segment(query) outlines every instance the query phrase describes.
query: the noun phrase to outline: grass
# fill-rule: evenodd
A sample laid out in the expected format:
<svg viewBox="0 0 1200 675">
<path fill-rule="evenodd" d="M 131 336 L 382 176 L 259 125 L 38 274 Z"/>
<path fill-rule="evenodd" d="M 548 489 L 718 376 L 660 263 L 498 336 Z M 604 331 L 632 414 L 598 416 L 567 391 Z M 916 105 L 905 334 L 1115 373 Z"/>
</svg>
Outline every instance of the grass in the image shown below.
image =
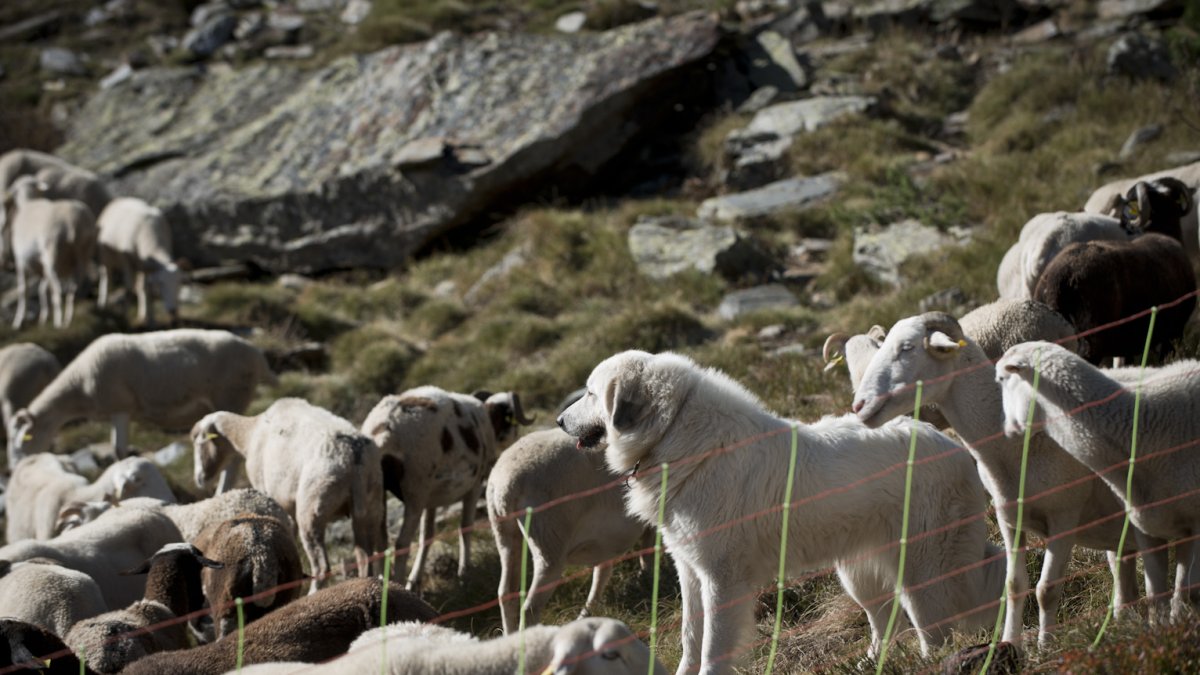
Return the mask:
<svg viewBox="0 0 1200 675">
<path fill-rule="evenodd" d="M 300 396 L 359 423 L 382 395 L 429 383 L 459 391 L 516 389 L 529 409 L 548 419 L 561 397 L 580 386 L 598 361 L 622 349 L 677 350 L 729 373 L 781 414 L 805 421 L 847 409 L 845 374 L 824 374 L 818 348 L 830 330 L 859 331 L 913 314 L 921 297 L 958 286 L 975 305 L 995 298 L 995 267 L 1023 223 L 1035 212 L 1078 209 L 1094 187 L 1112 178 L 1158 169 L 1172 150 L 1200 148 L 1197 115 L 1190 107 L 1200 71 L 1193 67 L 1173 85 L 1119 81 L 1104 76 L 1103 46 L 1054 46 L 1015 59 L 1002 75 L 938 54 L 924 38 L 898 33 L 833 63 L 834 70 L 864 74 L 864 89 L 886 101 L 884 115 L 842 121 L 796 140 L 787 157 L 789 173 L 845 172 L 848 183 L 835 201 L 758 225 L 752 234 L 777 252 L 813 235 L 835 240 L 829 263 L 811 286 L 797 289 L 802 305 L 724 320 L 715 313 L 722 297 L 739 284 L 692 272 L 655 282 L 639 274 L 626 246 L 627 231 L 640 215 L 694 214 L 695 201 L 673 197 L 601 205 L 528 208 L 508 218 L 470 249 L 432 253 L 390 276 L 346 275 L 289 288 L 270 283 L 214 285 L 183 313 L 191 320 L 258 329 L 251 338 L 271 350 L 319 340 L 330 354 L 327 372 L 286 372 L 250 406 L 257 413 L 279 396 Z M 1060 618 L 1064 626 L 1052 648 L 1030 654 L 1033 669 L 1080 672 L 1198 672 L 1195 623 L 1148 631 L 1135 621 L 1117 622 L 1101 650 L 1087 653 L 1111 584 L 1099 554 L 1077 550 Z M 785 590 L 781 672 L 860 672 L 867 634 L 865 620 L 830 574 L 819 574 Z M 620 21 L 621 4 L 558 0 L 470 3 L 452 0 L 380 1 L 359 34 L 360 45 L 408 40 L 446 28 L 473 30 L 507 22 L 545 28 L 563 11 L 611 12 Z M 854 228 L 914 217 L 934 226 L 968 225 L 972 242 L 908 262 L 900 288 L 882 287 L 852 263 Z M 485 525 L 475 536 L 471 576 L 464 585 L 436 571 L 430 575 L 425 597 L 443 612 L 468 608 L 492 598 L 498 583 L 498 559 Z M 98 334 L 131 328 L 126 317 L 83 306 L 70 330 L 0 328 L 0 342 L 35 340 L 66 361 Z M 648 579 L 633 561 L 620 564 L 601 610 L 644 630 L 648 621 Z M 723 169 L 723 139 L 749 117 L 719 110 L 694 131 L 689 167 L 704 180 Z M 668 565 L 661 611 L 663 660 L 673 664 L 679 657 L 679 590 Z M 556 592 L 545 620 L 569 621 L 583 604 L 590 578 L 576 567 L 575 577 Z M 1112 161 L 1129 131 L 1153 121 L 1164 125 L 1164 133 L 1109 175 L 1096 167 Z M 932 670 L 949 649 L 924 659 L 907 636 L 890 658 L 889 673 Z M 59 440 L 65 450 L 107 439 L 107 425 L 90 423 L 69 428 Z M 486 637 L 498 632 L 499 615 L 490 609 L 459 618 L 454 625 Z M 969 110 L 967 138 L 939 141 L 937 124 L 946 113 Z M 152 450 L 179 438 L 133 424 L 133 444 Z M 913 167 L 955 142 L 958 159 L 917 173 Z M 774 606 L 774 590 L 761 594 L 758 638 L 768 635 Z M 1197 26 L 1186 22 L 1172 30 L 1176 50 L 1193 49 Z M 803 348 L 776 353 L 777 343 L 757 337 L 766 326 L 782 326 L 784 341 Z M 190 482 L 190 457 L 167 469 L 181 490 Z M 438 541 L 432 567 L 443 570 L 458 547 Z M 742 672 L 760 672 L 766 663 L 765 645 L 749 655 Z M 504 273 L 484 274 L 515 250 L 524 260 Z M 719 3 L 661 2 L 664 12 Z M 955 636 L 954 648 L 984 640 L 977 634 Z M 1194 357 L 1200 341 L 1193 330 L 1183 349 Z M 1025 625 L 1036 625 L 1036 602 L 1028 602 Z M 1037 551 L 1028 562 L 1036 580 L 1042 554 Z M 814 299 L 815 294 L 836 300 L 832 309 Z"/>
</svg>

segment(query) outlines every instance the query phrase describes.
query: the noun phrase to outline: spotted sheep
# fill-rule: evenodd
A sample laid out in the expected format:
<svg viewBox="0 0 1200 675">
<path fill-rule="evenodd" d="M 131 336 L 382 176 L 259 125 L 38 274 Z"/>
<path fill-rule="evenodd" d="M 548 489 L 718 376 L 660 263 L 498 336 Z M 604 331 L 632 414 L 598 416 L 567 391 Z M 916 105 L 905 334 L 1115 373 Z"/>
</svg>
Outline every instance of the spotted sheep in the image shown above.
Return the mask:
<svg viewBox="0 0 1200 675">
<path fill-rule="evenodd" d="M 373 439 L 380 449 L 385 488 L 405 504 L 404 516 L 395 544 L 397 551 L 406 549 L 421 525 L 416 559 L 408 579 L 408 589 L 418 588 L 434 529 L 436 508 L 462 502 L 462 531 L 459 536 L 460 548 L 458 575 L 463 578 L 470 558 L 470 542 L 465 530 L 473 524 L 484 480 L 497 459 L 500 449 L 515 440 L 519 426 L 533 423 L 525 415 L 516 392 L 462 394 L 448 392 L 434 386 L 423 386 L 383 398 L 368 415 L 362 426 L 362 432 Z M 397 569 L 403 570 L 407 562 L 407 550 L 397 555 Z"/>
</svg>

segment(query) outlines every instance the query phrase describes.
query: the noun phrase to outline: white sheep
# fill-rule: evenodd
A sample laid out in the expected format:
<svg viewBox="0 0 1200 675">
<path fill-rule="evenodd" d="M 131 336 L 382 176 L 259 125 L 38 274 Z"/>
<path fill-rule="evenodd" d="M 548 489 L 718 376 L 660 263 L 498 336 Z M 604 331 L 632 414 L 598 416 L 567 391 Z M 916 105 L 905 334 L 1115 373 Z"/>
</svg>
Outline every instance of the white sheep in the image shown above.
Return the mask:
<svg viewBox="0 0 1200 675">
<path fill-rule="evenodd" d="M 18 149 L 7 152 L 0 156 L 0 194 L 6 194 L 16 179 L 22 176 L 33 176 L 43 169 L 50 168 L 70 169 L 74 167 L 66 161 L 49 154 L 32 150 Z M 5 211 L 0 208 L 0 228 L 4 227 L 7 221 Z"/>
<path fill-rule="evenodd" d="M 41 169 L 34 176 L 49 199 L 77 200 L 85 204 L 94 215 L 98 215 L 112 198 L 110 192 L 97 174 L 79 167 L 69 165 L 62 167 L 48 166 Z"/>
<path fill-rule="evenodd" d="M 585 618 L 560 626 L 533 626 L 524 631 L 485 641 L 468 640 L 437 632 L 426 638 L 401 637 L 382 644 L 373 630 L 371 639 L 360 638 L 346 655 L 328 663 L 314 667 L 301 664 L 273 664 L 260 670 L 242 671 L 255 675 L 292 672 L 323 674 L 383 672 L 392 675 L 509 675 L 519 671 L 523 650 L 526 672 L 562 675 L 639 675 L 646 673 L 664 675 L 668 672 L 657 659 L 652 659 L 648 648 L 625 623 L 611 618 Z M 386 668 L 381 668 L 381 663 L 386 657 Z"/>
<path fill-rule="evenodd" d="M 187 430 L 204 415 L 217 410 L 242 411 L 249 404 L 259 383 L 275 381 L 262 352 L 250 342 L 221 330 L 179 329 L 133 335 L 111 334 L 94 339 L 26 408 L 15 413 L 10 427 L 8 451 L 10 467 L 22 456 L 48 450 L 58 430 L 66 423 L 80 419 L 108 419 L 113 423 L 113 447 L 120 456 L 128 448 L 128 426 L 131 418 L 169 430 Z"/>
<path fill-rule="evenodd" d="M 0 559 L 0 607 L 5 615 L 42 626 L 59 635 L 64 635 L 76 622 L 106 612 L 108 607 L 97 583 L 86 573 L 64 567 L 52 560 L 35 558 L 22 562 L 12 563 Z"/>
<path fill-rule="evenodd" d="M 0 349 L 0 417 L 6 434 L 13 414 L 18 410 L 24 407 L 61 372 L 61 366 L 56 358 L 47 350 L 33 343 L 16 343 Z"/>
<path fill-rule="evenodd" d="M 1076 459 L 1098 474 L 1129 507 L 1130 521 L 1141 530 L 1164 539 L 1189 539 L 1200 534 L 1200 460 L 1193 448 L 1200 437 L 1200 396 L 1196 395 L 1200 361 L 1185 360 L 1160 368 L 1147 368 L 1142 383 L 1132 492 L 1127 491 L 1127 466 L 1133 434 L 1137 383 L 1119 380 L 1076 355 L 1047 342 L 1032 342 L 1012 347 L 997 364 L 995 376 L 1004 393 L 1005 432 L 1016 437 L 1024 432 L 1029 402 L 1035 395 L 1032 384 L 1036 367 L 1040 372 L 1035 400 L 1042 409 L 1046 432 Z M 1176 613 L 1185 605 L 1200 609 L 1200 546 L 1193 539 L 1177 545 Z"/>
<path fill-rule="evenodd" d="M 1008 552 L 1014 551 L 1014 529 L 1019 483 L 1022 440 L 1002 437 L 1003 408 L 1000 389 L 994 380 L 996 372 L 985 353 L 952 317 L 938 311 L 900 320 L 892 328 L 867 369 L 855 398 L 854 411 L 866 424 L 876 426 L 898 416 L 912 413 L 916 380 L 924 381 L 922 401 L 936 404 L 956 430 L 978 464 L 979 475 L 991 495 Z M 1024 507 L 1024 531 L 1048 541 L 1037 592 L 1039 607 L 1039 642 L 1046 643 L 1057 623 L 1057 610 L 1064 590 L 1063 575 L 1074 545 L 1115 552 L 1121 533 L 1121 520 L 1109 517 L 1123 510 L 1119 501 L 1099 480 L 1088 480 L 1092 472 L 1044 435 L 1033 437 L 1024 493 L 1030 496 Z M 1165 591 L 1166 561 L 1161 551 L 1146 556 L 1147 585 L 1156 593 Z M 1137 598 L 1132 565 L 1125 565 L 1118 586 L 1120 607 Z M 1016 598 L 1008 608 L 1006 626 L 1020 627 L 1024 598 Z M 1149 548 L 1149 540 L 1139 533 L 1139 548 Z M 1016 568 L 1024 569 L 1024 561 L 1019 559 Z"/>
<path fill-rule="evenodd" d="M 1093 213 L 1072 213 L 1058 212 L 1037 214 L 1022 227 L 1018 241 L 1011 246 L 1000 263 L 997 273 L 997 285 L 1001 299 L 1031 298 L 1041 274 L 1056 254 L 1068 245 L 1076 242 L 1102 240 L 1126 240 L 1130 237 L 1117 218 Z"/>
<path fill-rule="evenodd" d="M 15 182 L 5 202 L 5 210 L 11 208 L 14 214 L 0 236 L 0 240 L 10 244 L 16 269 L 18 302 L 13 322 L 13 329 L 19 329 L 24 322 L 26 310 L 26 276 L 34 272 L 42 277 L 39 286 L 39 323 L 45 323 L 52 310 L 54 327 L 58 328 L 69 325 L 73 317 L 75 292 L 90 266 L 96 239 L 95 217 L 91 210 L 81 201 L 45 198 L 32 177 L 23 176 Z M 0 244 L 0 258 L 4 250 L 4 244 Z"/>
<path fill-rule="evenodd" d="M 258 416 L 247 417 L 228 412 L 211 413 L 196 423 L 191 432 L 194 448 L 196 484 L 201 487 L 237 455 L 243 457 L 250 484 L 274 498 L 295 519 L 301 543 L 308 557 L 313 578 L 310 592 L 316 592 L 320 580 L 331 571 L 324 543 L 325 528 L 335 517 L 347 515 L 351 518 L 359 576 L 369 575 L 368 557 L 384 548 L 383 537 L 385 526 L 383 485 L 379 447 L 348 421 L 298 398 L 279 399 Z M 378 561 L 369 567 L 380 568 Z"/>
<path fill-rule="evenodd" d="M 189 642 L 187 622 L 171 622 L 202 608 L 204 597 L 200 590 L 201 570 L 223 567 L 221 563 L 211 560 L 189 543 L 167 544 L 138 567 L 124 572 L 127 574 L 146 574 L 144 597 L 127 606 L 84 619 L 74 624 L 69 631 L 63 634 L 64 642 L 85 658 L 89 668 L 101 673 L 116 673 L 132 662 L 152 653 L 188 648 Z"/>
<path fill-rule="evenodd" d="M 1139 182 L 1149 182 L 1160 178 L 1171 177 L 1178 179 L 1194 191 L 1200 191 L 1200 161 L 1190 164 L 1156 172 L 1133 178 L 1117 180 L 1104 185 L 1093 192 L 1082 209 L 1086 212 L 1108 215 L 1116 215 L 1115 210 L 1120 202 L 1120 198 Z M 1194 261 L 1200 260 L 1200 220 L 1197 215 L 1197 207 L 1193 198 L 1193 205 L 1183 218 L 1181 223 L 1183 244 L 1190 258 Z"/>
<path fill-rule="evenodd" d="M 435 525 L 436 508 L 462 502 L 462 530 L 460 534 L 459 579 L 465 575 L 470 556 L 469 528 L 473 525 L 482 485 L 501 448 L 513 440 L 519 425 L 528 425 L 534 420 L 525 417 L 518 394 L 480 392 L 473 396 L 447 392 L 434 386 L 424 386 L 384 397 L 369 413 L 362 425 L 362 432 L 372 438 L 381 450 L 385 487 L 405 504 L 403 519 L 395 544 L 397 569 L 402 571 L 406 567 L 409 546 L 420 522 L 418 549 L 408 581 L 409 590 L 418 588 Z"/>
<path fill-rule="evenodd" d="M 124 197 L 115 199 L 107 205 L 97 218 L 100 267 L 98 306 L 105 307 L 108 300 L 113 276 L 119 271 L 127 286 L 132 282 L 137 298 L 137 320 L 153 326 L 154 320 L 147 291 L 147 283 L 157 293 L 172 322 L 177 318 L 178 300 L 183 273 L 172 257 L 172 244 L 170 227 L 159 209 L 137 198 Z"/>
<path fill-rule="evenodd" d="M 172 502 L 176 499 L 160 470 L 151 461 L 138 457 L 130 457 L 112 464 L 93 482 L 78 474 L 69 459 L 45 452 L 21 459 L 13 469 L 8 488 L 9 500 L 5 539 L 10 543 L 29 538 L 44 540 L 54 537 L 57 532 L 56 525 L 63 507 L 72 502 L 85 502 L 132 497 L 152 497 Z"/>
<path fill-rule="evenodd" d="M 232 519 L 241 514 L 259 515 L 274 518 L 285 524 L 290 529 L 295 529 L 291 519 L 278 503 L 263 492 L 250 488 L 231 490 L 190 504 L 175 504 L 149 498 L 126 499 L 121 505 L 157 510 L 172 520 L 180 531 L 185 541 L 195 541 L 201 532 L 208 527 Z M 67 504 L 60 512 L 56 529 L 60 532 L 93 520 L 114 505 L 111 501 Z"/>
<path fill-rule="evenodd" d="M 504 632 L 515 632 L 518 623 L 523 514 L 526 507 L 536 507 L 569 495 L 580 495 L 619 479 L 607 469 L 602 448 L 577 449 L 576 440 L 556 428 L 527 434 L 501 455 L 488 479 L 486 495 L 488 513 L 501 562 L 499 594 Z M 525 533 L 533 562 L 531 590 L 524 606 L 528 623 L 537 624 L 567 564 L 594 566 L 592 584 L 581 616 L 588 616 L 598 602 L 613 572 L 612 560 L 646 538 L 647 528 L 625 513 L 622 490 L 608 489 L 567 501 L 532 516 L 530 530 Z"/>
<path fill-rule="evenodd" d="M 89 575 L 98 583 L 108 607 L 124 607 L 141 598 L 145 589 L 144 579 L 119 574 L 143 562 L 166 544 L 180 542 L 182 538 L 177 527 L 164 515 L 151 509 L 126 506 L 109 510 L 93 521 L 47 541 L 25 541 L 12 543 L 0 548 L 0 559 L 15 562 L 38 558 L 47 558 Z"/>
</svg>

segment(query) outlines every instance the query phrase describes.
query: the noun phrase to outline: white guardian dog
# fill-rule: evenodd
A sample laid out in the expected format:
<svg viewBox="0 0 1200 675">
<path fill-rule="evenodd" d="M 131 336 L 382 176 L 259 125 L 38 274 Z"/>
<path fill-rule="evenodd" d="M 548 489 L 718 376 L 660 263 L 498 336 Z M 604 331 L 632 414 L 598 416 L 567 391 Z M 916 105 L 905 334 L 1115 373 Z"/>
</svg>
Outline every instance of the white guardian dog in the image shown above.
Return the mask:
<svg viewBox="0 0 1200 675">
<path fill-rule="evenodd" d="M 705 370 L 683 355 L 627 351 L 602 361 L 588 378 L 586 395 L 563 412 L 557 422 L 585 448 L 607 439 L 606 460 L 613 472 L 646 473 L 631 479 L 626 509 L 649 525 L 657 523 L 661 473 L 647 470 L 669 462 L 663 538 L 674 559 L 683 592 L 683 657 L 676 673 L 727 673 L 752 648 L 756 594 L 773 581 L 778 569 L 782 515 L 793 424 L 798 430 L 798 449 L 788 537 L 787 568 L 789 575 L 834 565 L 846 590 L 867 613 L 872 632 L 871 655 L 880 649 L 897 577 L 907 455 L 913 422 L 906 418 L 870 430 L 852 415 L 825 418 L 809 426 L 777 417 L 744 388 L 717 370 Z M 901 603 L 919 638 L 922 652 L 945 642 L 954 628 L 972 630 L 992 624 L 1003 587 L 1005 563 L 1001 550 L 988 542 L 984 518 L 988 500 L 970 457 L 930 425 L 917 425 L 918 463 L 914 469 L 907 562 Z"/>
</svg>

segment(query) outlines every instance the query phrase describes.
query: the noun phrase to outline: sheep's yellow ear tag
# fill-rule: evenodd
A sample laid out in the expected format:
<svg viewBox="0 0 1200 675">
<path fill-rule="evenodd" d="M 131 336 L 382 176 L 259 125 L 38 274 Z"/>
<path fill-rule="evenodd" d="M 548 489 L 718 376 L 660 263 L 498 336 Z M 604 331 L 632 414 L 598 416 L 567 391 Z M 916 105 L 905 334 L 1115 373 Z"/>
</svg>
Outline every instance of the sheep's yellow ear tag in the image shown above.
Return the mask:
<svg viewBox="0 0 1200 675">
<path fill-rule="evenodd" d="M 962 348 L 967 346 L 967 343 L 965 339 L 961 339 L 957 342 L 958 348 Z"/>
<path fill-rule="evenodd" d="M 210 432 L 205 435 L 206 440 L 213 440 L 217 438 L 218 438 L 218 434 Z"/>
<path fill-rule="evenodd" d="M 26 434 L 22 437 L 22 441 L 25 442 L 31 441 L 33 438 L 32 434 Z"/>
</svg>

